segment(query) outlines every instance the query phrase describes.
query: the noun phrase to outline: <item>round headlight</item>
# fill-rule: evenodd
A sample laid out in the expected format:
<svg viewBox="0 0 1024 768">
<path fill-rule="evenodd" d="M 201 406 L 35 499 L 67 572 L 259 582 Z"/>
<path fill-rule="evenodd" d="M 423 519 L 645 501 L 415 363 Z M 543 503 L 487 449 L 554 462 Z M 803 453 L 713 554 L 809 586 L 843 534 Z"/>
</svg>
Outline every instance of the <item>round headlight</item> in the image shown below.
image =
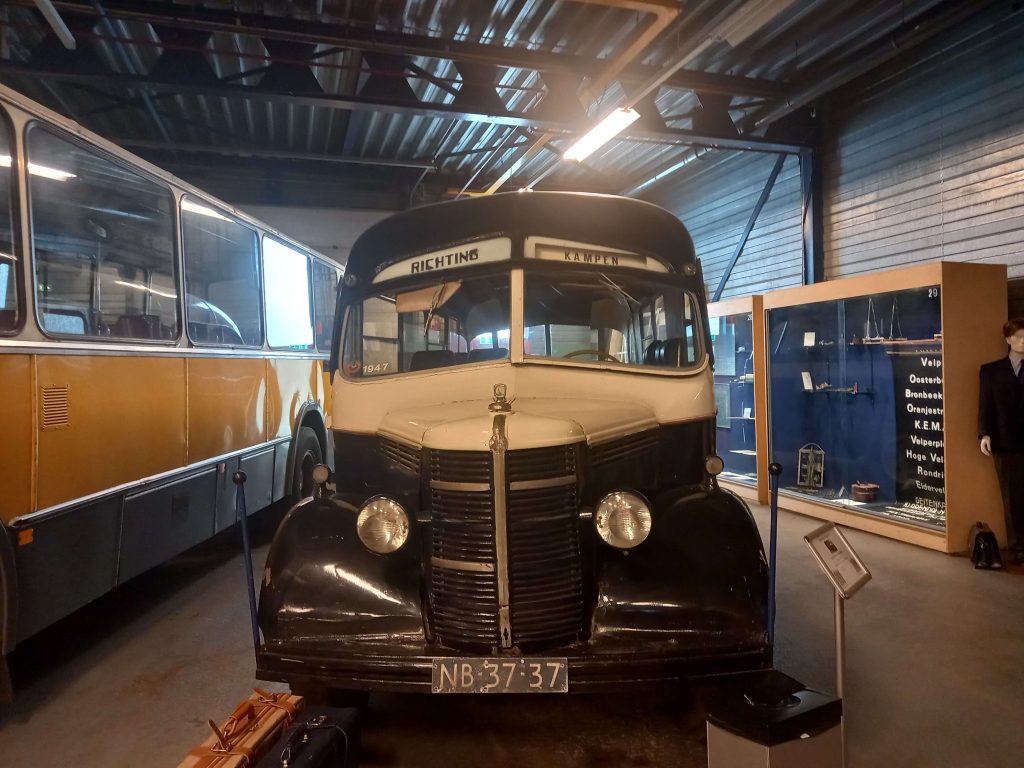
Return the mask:
<svg viewBox="0 0 1024 768">
<path fill-rule="evenodd" d="M 650 533 L 652 522 L 650 508 L 645 499 L 638 494 L 626 491 L 612 492 L 602 498 L 596 508 L 594 516 L 595 526 L 600 536 L 607 544 L 620 549 L 630 549 L 642 543 Z"/>
<path fill-rule="evenodd" d="M 394 552 L 403 546 L 409 536 L 409 522 L 407 514 L 400 504 L 385 497 L 375 497 L 364 504 L 359 513 L 356 524 L 358 536 L 363 544 L 372 552 L 383 554 Z"/>
<path fill-rule="evenodd" d="M 706 457 L 705 462 L 705 468 L 708 473 L 713 476 L 719 475 L 724 469 L 724 462 L 722 458 L 714 453 Z"/>
</svg>

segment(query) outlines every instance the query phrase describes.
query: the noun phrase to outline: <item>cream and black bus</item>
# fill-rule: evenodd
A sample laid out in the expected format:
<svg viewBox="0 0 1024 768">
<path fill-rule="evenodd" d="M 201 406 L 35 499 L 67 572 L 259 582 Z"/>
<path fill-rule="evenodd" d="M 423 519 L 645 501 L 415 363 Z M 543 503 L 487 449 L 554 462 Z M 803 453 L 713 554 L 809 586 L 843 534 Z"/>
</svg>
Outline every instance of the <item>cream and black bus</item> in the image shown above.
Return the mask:
<svg viewBox="0 0 1024 768">
<path fill-rule="evenodd" d="M 336 492 L 320 491 L 288 512 L 275 537 L 262 578 L 258 675 L 318 695 L 336 691 L 387 689 L 432 692 L 570 691 L 769 668 L 772 660 L 767 628 L 767 567 L 761 540 L 746 504 L 718 486 L 711 348 L 700 265 L 685 225 L 663 209 L 631 199 L 564 193 L 514 193 L 432 205 L 396 215 L 369 228 L 354 245 L 339 294 L 331 362 Z"/>
</svg>

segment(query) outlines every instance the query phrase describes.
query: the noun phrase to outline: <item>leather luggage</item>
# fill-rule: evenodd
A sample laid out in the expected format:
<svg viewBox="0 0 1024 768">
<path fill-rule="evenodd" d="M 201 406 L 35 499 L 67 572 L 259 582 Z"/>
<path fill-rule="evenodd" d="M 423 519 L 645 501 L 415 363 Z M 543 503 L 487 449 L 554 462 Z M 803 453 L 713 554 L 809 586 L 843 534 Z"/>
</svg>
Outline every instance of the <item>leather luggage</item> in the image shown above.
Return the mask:
<svg viewBox="0 0 1024 768">
<path fill-rule="evenodd" d="M 241 703 L 227 720 L 219 726 L 210 719 L 209 723 L 213 734 L 197 747 L 179 764 L 178 768 L 249 768 L 266 753 L 304 705 L 304 698 L 286 693 L 271 693 L 255 688 L 254 693 Z"/>
<path fill-rule="evenodd" d="M 256 765 L 255 768 L 357 768 L 359 761 L 359 709 L 319 706 L 306 708 L 284 732 L 279 739 Z"/>
</svg>

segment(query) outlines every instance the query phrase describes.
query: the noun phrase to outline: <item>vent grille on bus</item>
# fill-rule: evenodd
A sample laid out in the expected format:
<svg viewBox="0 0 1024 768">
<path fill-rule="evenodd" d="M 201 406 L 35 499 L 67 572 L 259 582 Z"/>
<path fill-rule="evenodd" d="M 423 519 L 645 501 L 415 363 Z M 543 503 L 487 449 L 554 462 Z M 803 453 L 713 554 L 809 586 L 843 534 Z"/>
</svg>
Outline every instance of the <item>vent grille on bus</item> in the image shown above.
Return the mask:
<svg viewBox="0 0 1024 768">
<path fill-rule="evenodd" d="M 65 429 L 69 427 L 69 386 L 43 386 L 42 391 L 41 405 L 42 415 L 42 431 Z"/>
<path fill-rule="evenodd" d="M 593 472 L 597 474 L 602 472 L 613 466 L 629 461 L 638 461 L 653 464 L 657 461 L 659 438 L 657 429 L 638 433 L 600 444 L 592 446 L 590 450 L 590 459 Z"/>
<path fill-rule="evenodd" d="M 381 438 L 379 445 L 380 451 L 384 458 L 402 468 L 418 473 L 420 468 L 420 449 L 410 445 L 386 438 Z"/>
</svg>

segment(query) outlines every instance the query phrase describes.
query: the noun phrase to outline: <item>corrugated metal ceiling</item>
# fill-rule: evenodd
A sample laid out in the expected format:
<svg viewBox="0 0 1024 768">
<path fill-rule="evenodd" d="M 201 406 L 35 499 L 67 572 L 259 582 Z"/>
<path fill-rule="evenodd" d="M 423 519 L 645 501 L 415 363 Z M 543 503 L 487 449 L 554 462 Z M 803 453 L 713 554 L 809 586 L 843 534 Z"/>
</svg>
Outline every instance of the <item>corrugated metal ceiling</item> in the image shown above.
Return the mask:
<svg viewBox="0 0 1024 768">
<path fill-rule="evenodd" d="M 652 0 L 505 0 L 491 4 L 466 0 L 326 0 L 298 2 L 102 1 L 53 3 L 77 40 L 74 52 L 63 48 L 31 0 L 21 0 L 0 6 L 0 80 L 108 138 L 201 185 L 228 178 L 258 177 L 287 189 L 289 180 L 316 178 L 321 185 L 345 185 L 358 205 L 360 189 L 377 201 L 391 189 L 394 206 L 485 189 L 507 174 L 501 190 L 531 187 L 635 193 L 649 189 L 651 179 L 708 147 L 792 151 L 814 140 L 813 100 L 909 45 L 957 22 L 986 5 L 945 0 Z M 630 104 L 644 87 L 652 93 L 635 104 L 643 119 L 582 163 L 563 162 L 560 155 L 587 126 L 613 107 Z M 663 28 L 636 56 L 623 57 L 660 14 Z"/>
</svg>

